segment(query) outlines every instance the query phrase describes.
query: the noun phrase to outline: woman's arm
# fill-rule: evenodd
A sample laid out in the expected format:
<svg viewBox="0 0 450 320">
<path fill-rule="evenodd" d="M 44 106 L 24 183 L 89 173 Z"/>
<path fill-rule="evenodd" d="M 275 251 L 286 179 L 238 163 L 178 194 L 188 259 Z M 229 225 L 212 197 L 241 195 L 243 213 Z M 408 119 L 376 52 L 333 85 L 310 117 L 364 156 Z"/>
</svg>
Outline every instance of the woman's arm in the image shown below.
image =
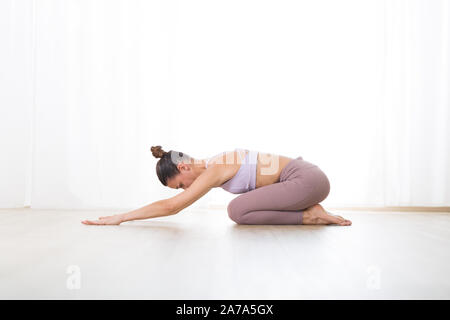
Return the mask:
<svg viewBox="0 0 450 320">
<path fill-rule="evenodd" d="M 163 199 L 165 200 L 160 200 L 143 207 L 126 213 L 120 214 L 122 222 L 143 219 L 153 218 L 162 216 L 166 216 L 174 214 L 173 210 L 171 208 L 168 203 L 168 199 Z"/>
<path fill-rule="evenodd" d="M 221 169 L 217 166 L 213 165 L 195 179 L 193 183 L 185 190 L 172 198 L 160 200 L 138 209 L 126 213 L 103 217 L 93 221 L 89 220 L 82 221 L 83 224 L 92 225 L 118 225 L 123 222 L 134 220 L 152 218 L 177 214 L 179 212 L 193 203 L 209 191 L 212 187 L 219 186 L 223 181 L 223 175 Z"/>
<path fill-rule="evenodd" d="M 163 199 L 165 200 L 160 200 L 135 210 L 126 213 L 109 216 L 100 217 L 98 220 L 85 220 L 81 222 L 88 225 L 118 225 L 123 222 L 135 220 L 152 218 L 171 215 L 175 213 L 169 204 L 168 199 Z"/>
</svg>

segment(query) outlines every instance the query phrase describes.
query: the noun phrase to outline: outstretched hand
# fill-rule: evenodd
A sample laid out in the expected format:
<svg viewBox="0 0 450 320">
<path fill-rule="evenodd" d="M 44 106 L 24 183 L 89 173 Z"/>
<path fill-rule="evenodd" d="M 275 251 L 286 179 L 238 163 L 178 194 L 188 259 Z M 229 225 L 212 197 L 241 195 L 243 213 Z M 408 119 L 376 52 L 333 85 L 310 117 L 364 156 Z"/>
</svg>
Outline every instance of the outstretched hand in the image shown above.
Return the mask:
<svg viewBox="0 0 450 320">
<path fill-rule="evenodd" d="M 83 224 L 88 225 L 118 225 L 123 222 L 121 215 L 114 215 L 110 216 L 106 216 L 100 217 L 99 218 L 98 220 L 85 220 L 81 221 Z"/>
</svg>

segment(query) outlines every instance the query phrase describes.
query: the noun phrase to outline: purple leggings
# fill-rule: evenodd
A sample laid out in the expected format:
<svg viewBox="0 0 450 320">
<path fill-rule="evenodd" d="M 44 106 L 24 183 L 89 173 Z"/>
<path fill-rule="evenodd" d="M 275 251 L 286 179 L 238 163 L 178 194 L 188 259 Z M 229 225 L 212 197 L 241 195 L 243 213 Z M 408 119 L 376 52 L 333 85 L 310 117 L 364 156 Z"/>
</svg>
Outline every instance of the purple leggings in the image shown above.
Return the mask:
<svg viewBox="0 0 450 320">
<path fill-rule="evenodd" d="M 306 161 L 301 156 L 290 161 L 282 170 L 280 174 L 280 181 L 276 183 L 258 188 L 240 195 L 233 199 L 229 204 L 227 208 L 228 214 L 231 219 L 238 224 L 271 225 L 291 225 L 302 224 L 303 214 L 304 210 L 324 200 L 328 195 L 330 191 L 330 184 L 326 175 L 322 172 L 318 166 Z"/>
</svg>

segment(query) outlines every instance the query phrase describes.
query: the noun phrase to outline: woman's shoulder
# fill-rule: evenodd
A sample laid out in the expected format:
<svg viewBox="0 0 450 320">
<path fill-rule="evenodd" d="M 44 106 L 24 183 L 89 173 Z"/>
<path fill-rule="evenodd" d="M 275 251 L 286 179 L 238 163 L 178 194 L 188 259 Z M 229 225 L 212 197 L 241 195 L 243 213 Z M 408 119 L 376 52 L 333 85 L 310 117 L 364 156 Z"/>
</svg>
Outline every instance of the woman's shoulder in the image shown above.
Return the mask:
<svg viewBox="0 0 450 320">
<path fill-rule="evenodd" d="M 245 158 L 243 149 L 239 150 L 235 149 L 231 150 L 224 151 L 213 156 L 208 158 L 206 166 L 208 170 L 209 169 L 214 167 L 221 174 L 223 182 L 224 183 L 230 179 L 236 174 L 240 167 L 242 163 L 244 158 Z"/>
</svg>

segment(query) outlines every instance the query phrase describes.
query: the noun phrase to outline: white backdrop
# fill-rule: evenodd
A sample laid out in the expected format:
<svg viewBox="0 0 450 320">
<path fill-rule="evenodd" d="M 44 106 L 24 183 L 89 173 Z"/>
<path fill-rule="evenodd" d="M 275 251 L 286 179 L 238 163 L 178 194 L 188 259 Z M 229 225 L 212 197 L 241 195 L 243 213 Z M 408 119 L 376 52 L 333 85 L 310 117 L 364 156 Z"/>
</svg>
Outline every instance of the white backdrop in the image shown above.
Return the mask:
<svg viewBox="0 0 450 320">
<path fill-rule="evenodd" d="M 0 102 L 1 110 L 0 207 L 64 208 L 77 209 L 117 208 L 132 209 L 183 191 L 163 187 L 156 176 L 154 159 L 149 150 L 151 145 L 162 145 L 164 149 L 182 151 L 196 158 L 204 158 L 239 147 L 303 158 L 318 165 L 330 178 L 332 192 L 322 204 L 329 206 L 449 206 L 450 202 L 449 0 L 308 0 L 162 1 L 132 0 L 2 0 L 0 4 Z M 235 196 L 216 188 L 192 206 L 225 205 Z"/>
</svg>

